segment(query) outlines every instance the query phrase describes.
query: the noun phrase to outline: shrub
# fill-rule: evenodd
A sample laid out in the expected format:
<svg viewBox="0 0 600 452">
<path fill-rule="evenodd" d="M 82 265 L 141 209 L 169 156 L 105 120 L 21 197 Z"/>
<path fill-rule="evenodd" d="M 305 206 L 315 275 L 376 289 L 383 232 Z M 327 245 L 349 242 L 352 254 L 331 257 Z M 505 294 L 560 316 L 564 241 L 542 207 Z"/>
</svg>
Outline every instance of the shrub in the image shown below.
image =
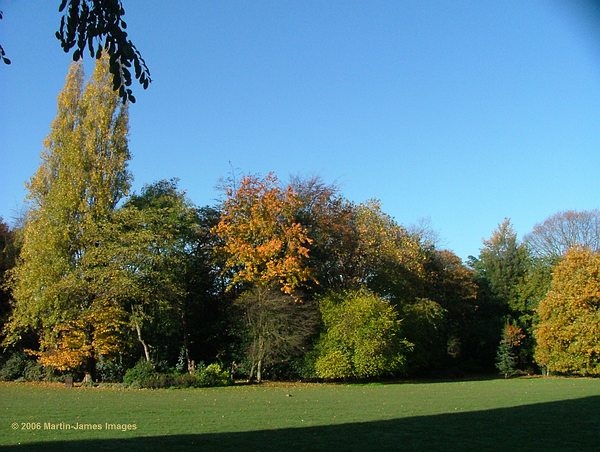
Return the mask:
<svg viewBox="0 0 600 452">
<path fill-rule="evenodd" d="M 231 384 L 231 379 L 228 372 L 222 369 L 220 365 L 215 363 L 208 366 L 201 365 L 197 370 L 192 373 L 181 374 L 167 371 L 165 372 L 158 372 L 153 364 L 146 361 L 142 360 L 126 372 L 122 382 L 126 385 L 135 388 L 143 388 L 154 389 L 176 387 L 182 388 L 199 387 L 225 386 Z"/>
<path fill-rule="evenodd" d="M 154 386 L 158 375 L 152 363 L 141 359 L 134 367 L 127 370 L 124 375 L 123 379 L 123 383 L 128 386 L 141 388 L 152 387 Z"/>
<path fill-rule="evenodd" d="M 391 303 L 364 289 L 346 292 L 330 294 L 320 301 L 320 308 L 325 328 L 316 347 L 317 357 L 315 361 L 315 371 L 318 377 L 328 379 L 339 379 L 354 378 L 361 379 L 400 374 L 405 369 L 406 353 L 412 349 L 412 344 L 403 338 L 397 313 Z"/>
<path fill-rule="evenodd" d="M 28 381 L 40 381 L 47 380 L 50 373 L 45 370 L 47 369 L 36 361 L 28 361 L 23 372 L 23 378 Z"/>
<path fill-rule="evenodd" d="M 98 361 L 96 365 L 96 370 L 98 379 L 103 382 L 119 382 L 124 380 L 125 369 L 121 360 L 119 359 L 109 359 L 102 357 Z"/>
<path fill-rule="evenodd" d="M 347 355 L 340 350 L 333 350 L 317 358 L 315 365 L 315 372 L 320 378 L 329 379 L 343 379 L 352 375 L 352 365 Z"/>
<path fill-rule="evenodd" d="M 183 388 L 198 387 L 198 379 L 195 373 L 182 373 L 184 374 L 175 375 L 173 378 L 173 386 L 179 387 Z"/>
<path fill-rule="evenodd" d="M 196 376 L 199 387 L 226 386 L 231 384 L 231 379 L 228 371 L 222 369 L 218 363 L 213 363 L 204 368 L 198 369 L 196 372 Z"/>
<path fill-rule="evenodd" d="M 16 352 L 11 355 L 0 369 L 0 381 L 10 381 L 25 377 L 23 376 L 28 363 L 32 361 L 24 353 L 20 352 Z"/>
<path fill-rule="evenodd" d="M 35 381 L 54 381 L 56 376 L 51 368 L 44 367 L 34 359 L 22 352 L 16 352 L 11 355 L 0 369 L 0 381 L 12 381 L 16 380 Z"/>
</svg>

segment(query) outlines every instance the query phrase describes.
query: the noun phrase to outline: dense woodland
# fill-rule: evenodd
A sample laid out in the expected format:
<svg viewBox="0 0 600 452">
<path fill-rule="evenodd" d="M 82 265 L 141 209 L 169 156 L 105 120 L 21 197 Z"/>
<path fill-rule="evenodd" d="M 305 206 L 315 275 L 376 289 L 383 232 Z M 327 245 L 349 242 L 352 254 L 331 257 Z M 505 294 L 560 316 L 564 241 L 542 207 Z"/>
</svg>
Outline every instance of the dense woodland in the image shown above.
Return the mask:
<svg viewBox="0 0 600 452">
<path fill-rule="evenodd" d="M 114 93 L 108 58 L 103 56 L 86 85 L 81 63 L 73 63 L 58 99 L 58 111 L 44 145 L 40 167 L 28 183 L 27 214 L 12 228 L 0 220 L 0 245 L 2 349 L 0 379 L 50 379 L 68 375 L 95 381 L 122 381 L 127 369 L 145 369 L 162 375 L 193 375 L 210 365 L 231 377 L 253 380 L 278 379 L 361 380 L 412 376 L 457 377 L 472 373 L 499 372 L 507 377 L 521 373 L 600 375 L 600 211 L 560 212 L 541 222 L 521 242 L 506 218 L 483 243 L 479 255 L 464 262 L 450 250 L 438 249 L 432 232 L 424 227 L 405 227 L 385 213 L 376 199 L 359 205 L 345 198 L 338 188 L 318 179 L 293 178 L 284 184 L 276 175 L 230 175 L 222 180 L 222 201 L 213 206 L 196 207 L 174 179 L 150 183 L 139 193 L 130 193 L 127 105 Z"/>
</svg>

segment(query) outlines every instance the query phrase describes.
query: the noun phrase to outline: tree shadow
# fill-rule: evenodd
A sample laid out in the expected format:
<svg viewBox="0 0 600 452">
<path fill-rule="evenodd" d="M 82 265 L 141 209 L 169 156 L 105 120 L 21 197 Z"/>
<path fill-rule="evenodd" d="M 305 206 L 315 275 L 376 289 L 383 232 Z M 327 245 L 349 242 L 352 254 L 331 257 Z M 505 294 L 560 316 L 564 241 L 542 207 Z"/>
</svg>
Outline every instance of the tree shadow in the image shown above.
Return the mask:
<svg viewBox="0 0 600 452">
<path fill-rule="evenodd" d="M 64 450 L 92 451 L 101 450 L 163 450 L 167 451 L 186 450 L 227 451 L 231 450 L 250 451 L 355 451 L 372 450 L 421 451 L 440 450 L 449 451 L 516 450 L 569 450 L 576 451 L 597 450 L 600 446 L 600 396 L 585 398 L 472 412 L 443 414 L 377 421 L 273 430 L 143 437 L 120 439 L 64 441 L 34 443 L 22 446 L 12 446 L 10 450 L 37 450 L 41 451 Z"/>
</svg>

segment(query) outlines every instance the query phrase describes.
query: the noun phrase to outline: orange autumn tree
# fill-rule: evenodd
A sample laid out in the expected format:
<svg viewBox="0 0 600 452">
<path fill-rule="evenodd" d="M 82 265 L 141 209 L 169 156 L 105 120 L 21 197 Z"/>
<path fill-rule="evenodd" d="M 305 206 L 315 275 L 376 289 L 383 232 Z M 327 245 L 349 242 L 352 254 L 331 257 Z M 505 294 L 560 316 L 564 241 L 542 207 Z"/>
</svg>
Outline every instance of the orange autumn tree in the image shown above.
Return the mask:
<svg viewBox="0 0 600 452">
<path fill-rule="evenodd" d="M 78 318 L 57 324 L 53 330 L 47 332 L 40 339 L 40 347 L 43 351 L 28 350 L 29 353 L 38 357 L 40 363 L 44 366 L 66 371 L 77 369 L 82 363 L 99 357 L 114 356 L 120 352 L 126 335 L 127 323 L 124 311 L 118 306 L 106 300 L 97 300 Z"/>
<path fill-rule="evenodd" d="M 253 176 L 244 177 L 238 189 L 228 189 L 220 220 L 215 229 L 216 233 L 223 241 L 223 250 L 226 255 L 226 270 L 233 270 L 230 287 L 243 283 L 264 287 L 277 286 L 284 294 L 291 295 L 298 286 L 311 277 L 310 269 L 305 265 L 312 240 L 308 236 L 305 228 L 296 219 L 296 214 L 302 202 L 291 187 L 280 188 L 276 175 L 270 173 L 263 180 Z"/>
<path fill-rule="evenodd" d="M 585 375 L 600 375 L 600 254 L 581 248 L 572 248 L 557 265 L 554 271 L 550 290 L 545 298 L 539 303 L 538 312 L 540 321 L 535 332 L 537 344 L 535 355 L 536 361 L 550 372 Z"/>
<path fill-rule="evenodd" d="M 317 326 L 306 313 L 306 306 L 301 302 L 295 291 L 304 282 L 311 278 L 311 272 L 307 265 L 309 250 L 312 240 L 308 235 L 306 229 L 296 218 L 302 203 L 296 192 L 289 186 L 282 188 L 274 174 L 270 173 L 264 178 L 249 176 L 243 178 L 238 188 L 228 189 L 220 220 L 214 230 L 223 242 L 222 249 L 226 257 L 225 271 L 232 273 L 228 289 L 235 287 L 247 290 L 235 301 L 245 325 L 246 356 L 250 367 L 249 378 L 260 382 L 267 359 L 273 361 L 277 356 L 288 354 L 312 334 L 312 325 Z"/>
</svg>

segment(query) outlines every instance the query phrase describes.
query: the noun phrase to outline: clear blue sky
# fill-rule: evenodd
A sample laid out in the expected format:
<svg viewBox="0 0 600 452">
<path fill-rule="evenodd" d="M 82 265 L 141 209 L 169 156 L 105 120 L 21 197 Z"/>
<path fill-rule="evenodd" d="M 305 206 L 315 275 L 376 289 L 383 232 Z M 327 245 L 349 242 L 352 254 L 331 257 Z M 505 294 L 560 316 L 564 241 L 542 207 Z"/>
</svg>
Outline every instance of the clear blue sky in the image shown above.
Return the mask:
<svg viewBox="0 0 600 452">
<path fill-rule="evenodd" d="M 135 190 L 158 179 L 175 177 L 197 205 L 213 204 L 219 194 L 215 187 L 232 166 L 242 173 L 275 173 L 285 182 L 290 175 L 319 176 L 326 182 L 338 184 L 344 196 L 356 202 L 378 197 L 387 213 L 406 226 L 427 218 L 440 237 L 440 247 L 450 248 L 460 256 L 477 255 L 482 243 L 505 217 L 510 218 L 520 237 L 548 216 L 562 210 L 599 208 L 600 184 L 600 13 L 586 1 L 482 1 L 366 1 L 309 0 L 195 1 L 123 0 L 130 36 L 148 62 L 154 81 L 148 90 L 133 86 L 138 102 L 130 108 L 130 144 Z M 26 181 L 36 171 L 43 142 L 56 111 L 56 96 L 62 87 L 70 59 L 53 36 L 59 25 L 58 0 L 31 1 L 0 0 L 4 18 L 0 23 L 0 41 L 14 64 L 0 67 L 0 215 L 10 222 L 22 208 Z"/>
</svg>

